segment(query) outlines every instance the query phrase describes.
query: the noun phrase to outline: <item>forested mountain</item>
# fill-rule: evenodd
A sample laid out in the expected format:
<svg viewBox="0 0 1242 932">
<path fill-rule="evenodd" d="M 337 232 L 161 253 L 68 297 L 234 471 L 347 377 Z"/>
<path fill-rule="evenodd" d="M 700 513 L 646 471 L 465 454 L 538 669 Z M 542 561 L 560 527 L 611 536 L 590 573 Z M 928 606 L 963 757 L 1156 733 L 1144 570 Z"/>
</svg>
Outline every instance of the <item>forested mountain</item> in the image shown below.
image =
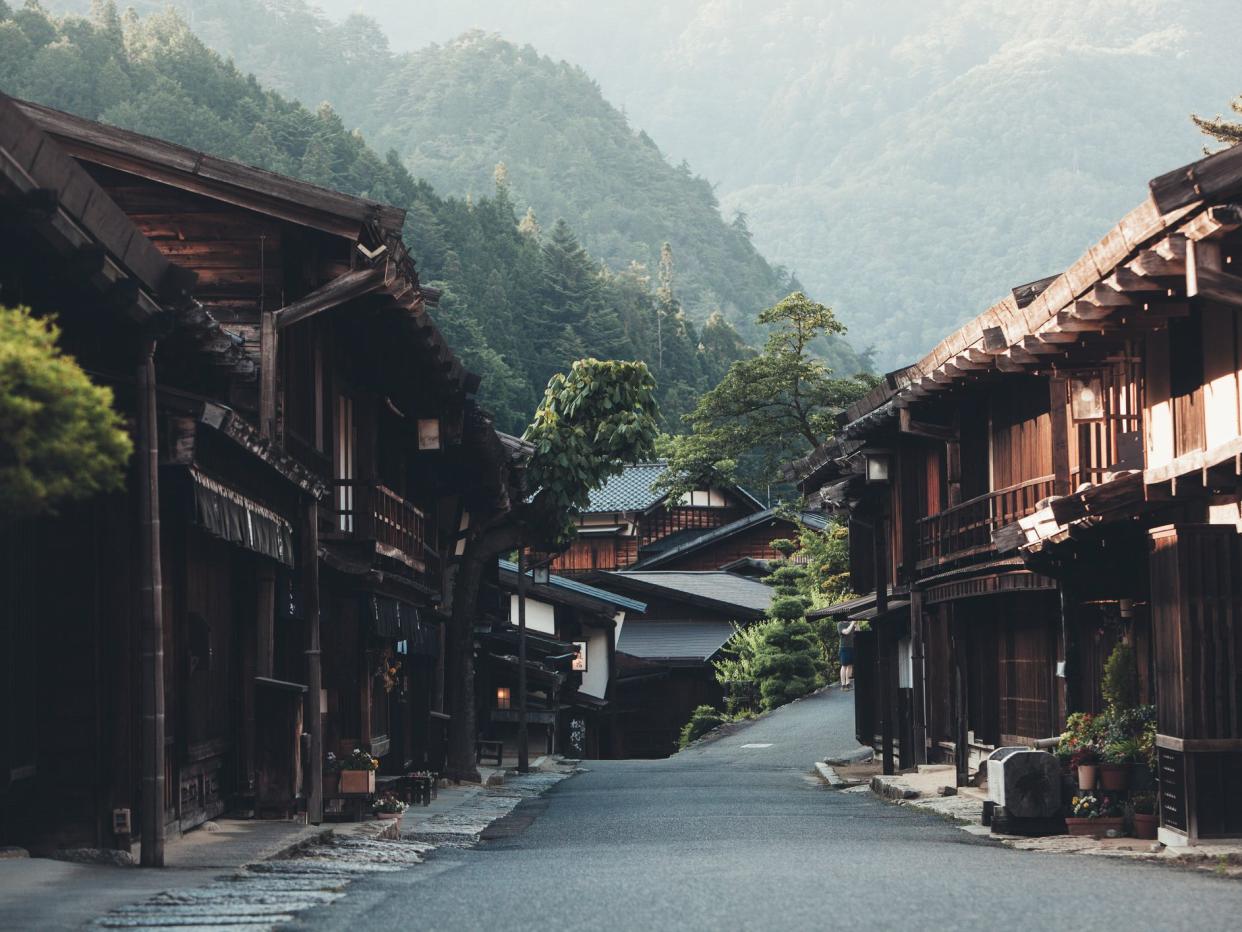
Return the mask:
<svg viewBox="0 0 1242 932">
<path fill-rule="evenodd" d="M 381 157 L 327 105 L 313 112 L 267 89 L 206 48 L 174 13 L 118 16 L 114 5 L 98 5 L 93 18 L 53 19 L 35 6 L 14 11 L 0 0 L 0 91 L 409 209 L 406 233 L 424 280 L 445 289 L 436 317 L 465 363 L 483 376 L 483 398 L 496 411 L 501 428 L 519 431 L 530 415 L 550 374 L 583 355 L 649 360 L 657 376 L 667 424 L 673 430 L 699 394 L 716 384 L 732 362 L 751 352 L 719 314 L 696 327 L 678 305 L 677 255 L 667 250 L 655 280 L 639 265 L 614 274 L 585 251 L 566 222 L 542 231 L 532 218 L 517 218 L 504 168 L 498 169 L 486 195 L 467 198 L 440 197 L 426 181 L 416 181 L 394 154 Z"/>
<path fill-rule="evenodd" d="M 353 14 L 334 24 L 304 0 L 171 0 L 207 45 L 232 58 L 242 72 L 253 72 L 261 82 L 312 107 L 329 101 L 348 126 L 359 128 L 378 149 L 395 149 L 415 177 L 428 180 L 437 191 L 460 197 L 489 193 L 497 161 L 507 165 L 512 200 L 520 215 L 530 208 L 544 227 L 566 218 L 590 251 L 618 273 L 636 261 L 654 270 L 666 241 L 676 255 L 678 295 L 690 320 L 700 324 L 718 312 L 756 345 L 764 339 L 753 323 L 758 312 L 801 286 L 786 270 L 770 265 L 753 246 L 744 214 L 722 215 L 712 185 L 683 163 L 674 167 L 648 135 L 633 127 L 582 69 L 477 30 L 406 53 L 394 54 L 382 29 L 371 19 Z M 847 376 L 870 366 L 842 338 L 829 338 L 818 349 L 834 368 Z M 138 10 L 164 8 L 169 0 L 132 0 Z M 62 8 L 82 8 L 87 0 L 50 0 Z M 419 22 L 419 6 L 406 15 L 411 27 Z"/>
<path fill-rule="evenodd" d="M 876 345 L 885 368 L 908 361 L 1016 284 L 1059 271 L 1142 197 L 1147 179 L 1198 156 L 1203 142 L 1188 120 L 1190 112 L 1218 114 L 1242 88 L 1236 38 L 1242 34 L 1242 4 L 1234 0 L 925 0 L 627 0 L 623 3 L 538 0 L 315 0 L 336 18 L 360 9 L 379 19 L 395 49 L 418 49 L 478 26 L 582 66 L 667 153 L 717 182 L 726 216 L 743 209 L 761 253 L 794 269 L 811 293 L 835 306 L 856 346 Z"/>
</svg>

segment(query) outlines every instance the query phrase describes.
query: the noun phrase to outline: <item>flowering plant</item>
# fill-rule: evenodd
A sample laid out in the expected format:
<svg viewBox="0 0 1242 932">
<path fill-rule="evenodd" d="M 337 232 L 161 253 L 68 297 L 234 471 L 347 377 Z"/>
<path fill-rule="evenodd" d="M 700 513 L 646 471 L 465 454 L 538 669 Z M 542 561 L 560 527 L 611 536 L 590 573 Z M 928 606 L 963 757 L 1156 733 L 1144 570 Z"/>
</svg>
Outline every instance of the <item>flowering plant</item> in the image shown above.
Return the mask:
<svg viewBox="0 0 1242 932">
<path fill-rule="evenodd" d="M 339 759 L 329 752 L 327 765 L 332 769 L 341 770 L 357 770 L 370 771 L 377 770 L 379 766 L 379 760 L 359 748 L 355 748 L 350 755 Z"/>
<path fill-rule="evenodd" d="M 1095 764 L 1098 760 L 1099 750 L 1103 742 L 1103 732 L 1106 724 L 1102 717 L 1087 713 L 1074 713 L 1067 718 L 1066 727 L 1057 746 L 1057 754 L 1063 759 L 1068 759 L 1073 766 Z"/>
<path fill-rule="evenodd" d="M 380 813 L 400 813 L 405 811 L 408 807 L 406 803 L 389 794 L 378 798 L 373 802 L 372 807 L 373 811 Z"/>
<path fill-rule="evenodd" d="M 1120 807 L 1113 797 L 1109 796 L 1098 797 L 1093 794 L 1085 794 L 1073 797 L 1071 804 L 1071 810 L 1074 817 L 1092 819 L 1096 818 L 1115 817 L 1121 815 Z"/>
</svg>

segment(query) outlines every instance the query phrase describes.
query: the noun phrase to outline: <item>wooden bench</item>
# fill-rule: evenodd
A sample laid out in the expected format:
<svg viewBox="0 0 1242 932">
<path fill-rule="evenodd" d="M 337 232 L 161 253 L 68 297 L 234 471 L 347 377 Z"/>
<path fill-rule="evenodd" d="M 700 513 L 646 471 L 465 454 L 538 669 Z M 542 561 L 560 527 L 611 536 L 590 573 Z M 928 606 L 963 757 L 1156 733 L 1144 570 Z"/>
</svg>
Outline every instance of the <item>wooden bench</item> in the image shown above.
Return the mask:
<svg viewBox="0 0 1242 932">
<path fill-rule="evenodd" d="M 481 739 L 476 742 L 476 759 L 478 763 L 486 763 L 493 760 L 496 767 L 501 767 L 503 763 L 503 742 L 499 740 L 491 740 Z"/>
</svg>

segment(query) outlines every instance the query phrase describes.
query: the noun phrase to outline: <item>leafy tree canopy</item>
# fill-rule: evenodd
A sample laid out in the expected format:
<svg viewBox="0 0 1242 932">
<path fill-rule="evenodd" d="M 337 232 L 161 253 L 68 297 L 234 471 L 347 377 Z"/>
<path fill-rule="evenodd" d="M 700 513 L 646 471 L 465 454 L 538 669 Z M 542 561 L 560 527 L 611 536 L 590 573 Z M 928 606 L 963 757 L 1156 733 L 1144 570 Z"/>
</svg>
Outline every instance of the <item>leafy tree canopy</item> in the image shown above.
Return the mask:
<svg viewBox="0 0 1242 932">
<path fill-rule="evenodd" d="M 1231 146 L 1242 142 L 1242 122 L 1229 120 L 1219 114 L 1213 118 L 1207 118 L 1192 114 L 1191 119 L 1201 132 L 1226 146 Z M 1236 114 L 1242 114 L 1242 95 L 1230 102 L 1230 107 Z"/>
<path fill-rule="evenodd" d="M 0 308 L 0 513 L 10 516 L 26 516 L 52 511 L 60 504 L 119 489 L 124 483 L 125 466 L 133 447 L 113 406 L 110 389 L 92 384 L 77 362 L 58 349 L 59 330 L 51 320 L 35 318 L 27 308 Z"/>
<path fill-rule="evenodd" d="M 757 321 L 771 329 L 762 353 L 733 363 L 719 384 L 700 398 L 693 411 L 684 418 L 693 430 L 687 437 L 674 438 L 670 444 L 670 464 L 661 485 L 673 493 L 683 492 L 707 478 L 716 477 L 762 483 L 770 482 L 778 465 L 823 442 L 833 433 L 835 414 L 875 385 L 870 375 L 836 378 L 811 347 L 820 337 L 845 331 L 830 309 L 797 291 L 761 313 Z"/>
</svg>

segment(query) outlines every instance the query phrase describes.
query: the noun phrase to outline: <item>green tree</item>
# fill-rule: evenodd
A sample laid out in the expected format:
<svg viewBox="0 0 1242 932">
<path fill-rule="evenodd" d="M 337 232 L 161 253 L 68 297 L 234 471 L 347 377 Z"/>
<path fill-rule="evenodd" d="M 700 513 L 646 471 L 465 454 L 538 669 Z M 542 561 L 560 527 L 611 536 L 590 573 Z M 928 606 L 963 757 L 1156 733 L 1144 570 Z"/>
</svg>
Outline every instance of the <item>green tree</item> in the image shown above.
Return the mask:
<svg viewBox="0 0 1242 932">
<path fill-rule="evenodd" d="M 832 310 L 797 291 L 759 314 L 758 322 L 771 330 L 761 353 L 733 363 L 719 384 L 704 395 L 686 419 L 693 431 L 674 445 L 670 465 L 662 484 L 672 492 L 683 492 L 710 475 L 731 476 L 733 464 L 743 464 L 745 479 L 761 484 L 771 480 L 777 466 L 822 443 L 833 434 L 835 415 L 875 384 L 868 375 L 837 379 L 810 347 L 819 337 L 845 332 Z"/>
<path fill-rule="evenodd" d="M 462 710 L 451 723 L 449 770 L 458 776 L 476 777 L 472 633 L 480 583 L 487 567 L 501 554 L 523 546 L 550 550 L 565 544 L 572 533 L 572 515 L 587 505 L 591 491 L 629 463 L 652 456 L 658 413 L 654 396 L 655 382 L 644 363 L 582 359 L 574 362 L 568 374 L 556 373 L 549 382 L 543 399 L 523 437 L 534 447 L 524 480 L 529 496 L 513 502 L 509 510 L 494 516 L 472 515 L 453 587 L 450 669 L 456 694 L 453 708 Z"/>
<path fill-rule="evenodd" d="M 59 330 L 51 320 L 36 318 L 27 308 L 0 308 L 0 513 L 12 517 L 51 512 L 59 505 L 121 488 L 132 445 L 113 406 L 110 389 L 92 384 L 77 362 L 58 349 Z"/>
</svg>

